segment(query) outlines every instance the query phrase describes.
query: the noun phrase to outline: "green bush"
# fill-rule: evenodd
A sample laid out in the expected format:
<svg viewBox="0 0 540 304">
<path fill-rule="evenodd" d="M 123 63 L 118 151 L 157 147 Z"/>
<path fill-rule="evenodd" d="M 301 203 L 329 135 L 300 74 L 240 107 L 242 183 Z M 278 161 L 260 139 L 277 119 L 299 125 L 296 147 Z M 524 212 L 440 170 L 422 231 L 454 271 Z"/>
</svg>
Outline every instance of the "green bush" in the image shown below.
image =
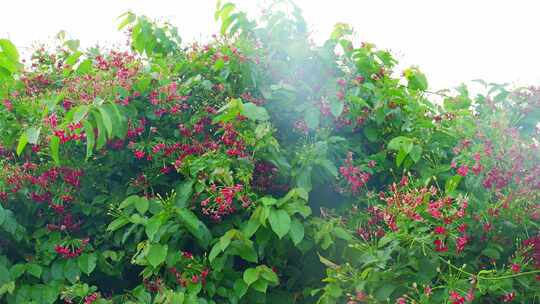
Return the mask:
<svg viewBox="0 0 540 304">
<path fill-rule="evenodd" d="M 120 25 L 130 36 L 131 50 L 80 49 L 77 41 L 60 38 L 56 49 L 37 48 L 30 61 L 23 64 L 16 49 L 7 39 L 0 40 L 0 157 L 0 302 L 7 303 L 494 303 L 509 302 L 536 303 L 540 297 L 540 204 L 540 168 L 537 124 L 540 117 L 540 90 L 536 88 L 509 90 L 504 85 L 484 84 L 486 93 L 471 97 L 464 85 L 448 96 L 430 93 L 425 75 L 413 66 L 398 76 L 393 55 L 368 43 L 354 46 L 351 27 L 339 23 L 323 46 L 314 45 L 297 6 L 276 2 L 256 22 L 230 4 L 218 5 L 216 17 L 221 23 L 221 34 L 206 45 L 182 43 L 176 28 L 127 12 Z"/>
</svg>

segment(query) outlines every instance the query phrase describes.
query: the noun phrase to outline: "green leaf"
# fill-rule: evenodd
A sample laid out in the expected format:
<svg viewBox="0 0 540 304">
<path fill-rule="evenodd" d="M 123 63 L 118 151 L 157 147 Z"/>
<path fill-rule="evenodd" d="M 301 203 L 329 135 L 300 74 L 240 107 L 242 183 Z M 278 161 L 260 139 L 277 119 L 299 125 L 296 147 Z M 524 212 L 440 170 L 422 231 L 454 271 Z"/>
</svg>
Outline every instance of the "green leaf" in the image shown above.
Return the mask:
<svg viewBox="0 0 540 304">
<path fill-rule="evenodd" d="M 58 164 L 60 163 L 59 152 L 60 138 L 56 136 L 52 136 L 50 140 L 50 150 L 51 156 L 57 165 Z"/>
<path fill-rule="evenodd" d="M 33 144 L 37 144 L 38 142 L 39 137 L 41 129 L 41 127 L 37 128 L 35 127 L 31 127 L 26 130 L 26 131 L 28 142 L 28 143 Z"/>
<path fill-rule="evenodd" d="M 42 272 L 42 268 L 40 265 L 32 263 L 30 263 L 26 265 L 26 272 L 39 279 L 41 276 Z"/>
<path fill-rule="evenodd" d="M 371 142 L 376 142 L 379 137 L 379 132 L 376 128 L 369 126 L 367 126 L 363 128 L 363 132 L 367 139 Z"/>
<path fill-rule="evenodd" d="M 73 284 L 80 279 L 80 271 L 78 266 L 75 260 L 73 259 L 69 259 L 64 266 L 64 275 L 67 280 L 71 283 Z"/>
<path fill-rule="evenodd" d="M 153 240 L 155 235 L 159 230 L 163 223 L 163 218 L 161 214 L 156 214 L 146 222 L 145 229 L 146 234 L 147 234 L 149 240 Z"/>
<path fill-rule="evenodd" d="M 51 276 L 53 280 L 64 280 L 64 266 L 66 262 L 66 261 L 61 259 L 59 260 L 54 261 L 51 267 Z"/>
<path fill-rule="evenodd" d="M 238 243 L 234 244 L 233 242 L 234 247 L 238 253 L 239 256 L 243 259 L 249 262 L 256 263 L 258 260 L 257 254 L 255 250 L 251 241 L 244 243 Z"/>
<path fill-rule="evenodd" d="M 203 222 L 199 220 L 199 219 L 191 210 L 184 209 L 177 210 L 178 219 L 186 228 L 199 242 L 202 247 L 207 248 L 212 240 L 212 236 L 209 230 Z"/>
<path fill-rule="evenodd" d="M 77 123 L 81 121 L 87 114 L 90 108 L 88 105 L 81 105 L 77 107 L 74 112 L 72 121 L 73 123 Z"/>
<path fill-rule="evenodd" d="M 242 115 L 243 115 L 252 120 L 267 121 L 270 117 L 266 109 L 253 103 L 244 103 L 242 109 Z"/>
<path fill-rule="evenodd" d="M 413 145 L 412 139 L 404 136 L 400 136 L 393 138 L 388 144 L 388 148 L 394 150 L 398 151 L 402 149 L 408 154 L 412 149 Z"/>
<path fill-rule="evenodd" d="M 320 113 L 319 109 L 314 107 L 310 107 L 310 108 L 306 110 L 305 114 L 304 119 L 308 128 L 312 129 L 316 129 L 319 125 L 320 121 Z"/>
<path fill-rule="evenodd" d="M 19 138 L 18 144 L 16 150 L 17 155 L 21 155 L 21 154 L 28 143 L 28 137 L 27 132 L 22 132 Z"/>
<path fill-rule="evenodd" d="M 446 193 L 450 193 L 456 190 L 459 185 L 460 181 L 461 181 L 462 177 L 461 175 L 454 175 L 446 181 L 445 186 L 445 191 Z"/>
<path fill-rule="evenodd" d="M 0 225 L 1 227 L 4 222 L 6 218 L 6 213 L 4 209 L 0 203 Z"/>
<path fill-rule="evenodd" d="M 380 287 L 375 291 L 375 297 L 380 301 L 386 301 L 391 295 L 397 287 L 397 286 L 391 283 L 387 282 L 383 283 L 382 283 Z"/>
<path fill-rule="evenodd" d="M 344 103 L 336 99 L 331 99 L 330 102 L 330 109 L 333 116 L 337 118 L 338 117 L 341 115 L 344 109 Z"/>
<path fill-rule="evenodd" d="M 141 198 L 137 195 L 131 195 L 122 201 L 118 208 L 120 209 L 124 209 L 130 206 L 135 204 Z"/>
<path fill-rule="evenodd" d="M 243 279 L 245 283 L 249 286 L 250 285 L 259 279 L 259 270 L 255 268 L 248 268 L 250 269 L 246 269 L 243 274 Z"/>
<path fill-rule="evenodd" d="M 170 303 L 173 304 L 183 304 L 185 299 L 185 294 L 183 292 L 177 291 L 179 292 L 175 292 L 171 298 Z"/>
<path fill-rule="evenodd" d="M 146 257 L 151 266 L 156 267 L 163 263 L 165 260 L 167 255 L 168 247 L 167 245 L 155 244 L 151 244 L 148 250 Z"/>
<path fill-rule="evenodd" d="M 107 132 L 109 138 L 111 138 L 113 133 L 112 122 L 111 118 L 108 113 L 103 107 L 99 107 L 98 110 L 101 115 L 100 116 Z"/>
<path fill-rule="evenodd" d="M 209 261 L 211 262 L 222 252 L 222 248 L 220 242 L 217 242 L 212 248 L 209 254 Z"/>
<path fill-rule="evenodd" d="M 81 271 L 86 274 L 89 275 L 92 273 L 96 266 L 97 260 L 97 256 L 93 253 L 85 253 L 80 256 L 77 258 L 78 265 Z"/>
<path fill-rule="evenodd" d="M 108 231 L 113 231 L 117 230 L 130 222 L 129 220 L 130 219 L 125 216 L 122 216 L 116 219 L 108 225 L 107 230 Z"/>
<path fill-rule="evenodd" d="M 288 233 L 290 229 L 291 225 L 291 219 L 289 215 L 285 210 L 281 210 L 271 209 L 269 216 L 269 222 L 272 229 L 277 235 L 280 239 Z"/>
<path fill-rule="evenodd" d="M 293 219 L 291 223 L 291 227 L 289 233 L 289 235 L 294 244 L 297 245 L 303 240 L 305 231 L 304 230 L 304 225 L 298 220 L 297 219 Z"/>
<path fill-rule="evenodd" d="M 16 280 L 21 276 L 22 276 L 26 269 L 26 265 L 24 264 L 15 264 L 17 265 L 13 265 L 10 269 L 10 276 L 12 280 Z"/>
<path fill-rule="evenodd" d="M 369 104 L 363 99 L 357 96 L 352 95 L 348 95 L 347 98 L 350 102 L 360 108 L 365 108 L 363 107 L 370 108 L 371 108 Z"/>
<path fill-rule="evenodd" d="M 277 284 L 279 283 L 279 279 L 277 275 L 272 269 L 265 265 L 261 265 L 256 268 L 259 269 L 260 278 L 261 277 L 268 282 L 272 283 L 273 284 Z"/>
<path fill-rule="evenodd" d="M 188 200 L 190 199 L 193 192 L 193 186 L 196 180 L 192 179 L 187 179 L 179 184 L 176 188 L 176 191 L 175 204 L 177 208 L 186 208 L 188 204 Z"/>
<path fill-rule="evenodd" d="M 422 147 L 418 145 L 414 145 L 409 154 L 411 158 L 415 163 L 419 161 L 421 157 L 422 153 Z"/>
<path fill-rule="evenodd" d="M 5 56 L 12 62 L 17 63 L 18 63 L 19 59 L 19 54 L 16 47 L 15 46 L 12 42 L 6 39 L 0 39 L 0 48 Z"/>
<path fill-rule="evenodd" d="M 262 293 L 266 293 L 268 286 L 268 282 L 264 280 L 258 280 L 252 284 L 252 287 L 253 289 Z"/>
<path fill-rule="evenodd" d="M 241 279 L 237 279 L 234 284 L 233 287 L 234 290 L 236 295 L 238 298 L 242 298 L 244 296 L 248 289 L 248 285 Z"/>
<path fill-rule="evenodd" d="M 149 207 L 149 203 L 147 199 L 144 197 L 139 197 L 135 202 L 135 207 L 140 214 L 143 215 L 145 214 Z"/>
<path fill-rule="evenodd" d="M 86 149 L 86 159 L 88 159 L 92 156 L 93 152 L 93 149 L 95 145 L 95 138 L 94 129 L 92 125 L 89 121 L 85 120 L 84 122 L 83 120 L 83 125 L 86 136 L 86 144 L 87 142 Z"/>
<path fill-rule="evenodd" d="M 352 235 L 344 229 L 343 228 L 338 226 L 334 228 L 334 233 L 336 236 L 337 237 L 343 240 L 350 241 L 354 240 L 353 239 Z"/>
<path fill-rule="evenodd" d="M 86 59 L 80 63 L 76 71 L 76 74 L 80 76 L 88 74 L 92 69 L 92 67 L 93 63 L 91 59 Z"/>
<path fill-rule="evenodd" d="M 400 149 L 396 156 L 396 164 L 399 168 L 407 156 L 408 154 L 404 149 Z"/>
</svg>

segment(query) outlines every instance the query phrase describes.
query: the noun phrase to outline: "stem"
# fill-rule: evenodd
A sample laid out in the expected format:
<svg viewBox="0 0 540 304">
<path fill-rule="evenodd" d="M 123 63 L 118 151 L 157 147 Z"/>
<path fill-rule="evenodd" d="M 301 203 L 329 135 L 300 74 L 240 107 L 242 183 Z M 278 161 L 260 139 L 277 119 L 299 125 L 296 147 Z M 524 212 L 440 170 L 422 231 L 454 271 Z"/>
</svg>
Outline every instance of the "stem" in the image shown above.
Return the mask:
<svg viewBox="0 0 540 304">
<path fill-rule="evenodd" d="M 477 274 L 473 274 L 462 269 L 454 265 L 448 261 L 439 256 L 439 260 L 440 259 L 452 268 L 453 268 L 472 277 L 476 277 L 479 281 L 480 279 L 489 280 L 499 280 L 511 278 L 528 275 L 540 273 L 540 270 L 536 270 L 532 271 L 518 273 L 510 275 L 505 275 L 494 277 L 484 277 Z"/>
</svg>

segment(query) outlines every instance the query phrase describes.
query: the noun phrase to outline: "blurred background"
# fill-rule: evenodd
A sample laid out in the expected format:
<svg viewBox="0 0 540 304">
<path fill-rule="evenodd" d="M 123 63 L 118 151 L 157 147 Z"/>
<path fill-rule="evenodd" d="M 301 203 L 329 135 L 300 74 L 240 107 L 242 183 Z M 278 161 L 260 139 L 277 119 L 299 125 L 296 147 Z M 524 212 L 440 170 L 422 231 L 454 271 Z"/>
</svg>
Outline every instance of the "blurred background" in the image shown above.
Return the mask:
<svg viewBox="0 0 540 304">
<path fill-rule="evenodd" d="M 540 40 L 537 35 L 540 24 L 540 2 L 529 0 L 499 1 L 469 0 L 441 0 L 437 1 L 415 0 L 402 1 L 384 0 L 370 1 L 348 0 L 317 1 L 313 0 L 296 0 L 313 32 L 314 41 L 321 44 L 328 36 L 336 22 L 350 23 L 356 31 L 355 39 L 359 42 L 368 41 L 382 48 L 391 50 L 403 67 L 417 64 L 428 76 L 431 91 L 455 87 L 461 83 L 480 78 L 490 82 L 506 82 L 516 85 L 540 84 Z M 212 33 L 218 32 L 218 25 L 213 17 L 216 0 L 107 0 L 80 1 L 66 0 L 21 0 L 13 1 L 1 0 L 0 4 L 2 13 L 0 20 L 0 37 L 9 37 L 25 54 L 37 42 L 50 42 L 59 31 L 66 31 L 68 38 L 80 39 L 82 46 L 125 44 L 125 35 L 117 30 L 118 16 L 129 10 L 155 19 L 168 20 L 178 27 L 184 41 L 196 40 L 204 43 Z M 268 1 L 250 0 L 235 0 L 235 4 L 252 16 L 257 16 Z"/>
</svg>

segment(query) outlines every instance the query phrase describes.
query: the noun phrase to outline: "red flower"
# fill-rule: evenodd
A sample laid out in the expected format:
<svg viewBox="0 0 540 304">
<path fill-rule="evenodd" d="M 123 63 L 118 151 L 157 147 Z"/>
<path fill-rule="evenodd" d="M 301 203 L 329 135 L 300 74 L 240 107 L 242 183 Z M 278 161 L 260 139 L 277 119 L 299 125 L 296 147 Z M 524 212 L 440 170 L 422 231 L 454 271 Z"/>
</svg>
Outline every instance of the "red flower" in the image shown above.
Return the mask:
<svg viewBox="0 0 540 304">
<path fill-rule="evenodd" d="M 446 252 L 448 251 L 448 247 L 443 244 L 445 243 L 441 240 L 439 239 L 435 239 L 437 240 L 434 240 L 435 250 L 438 252 Z"/>
<path fill-rule="evenodd" d="M 457 174 L 458 174 L 464 177 L 467 175 L 469 168 L 467 165 L 464 165 L 460 166 L 457 170 Z"/>
<path fill-rule="evenodd" d="M 513 301 L 513 300 L 515 296 L 515 292 L 510 292 L 512 293 L 505 294 L 502 298 L 503 302 L 509 302 Z"/>
<path fill-rule="evenodd" d="M 452 304 L 461 304 L 465 303 L 465 298 L 463 297 L 458 293 L 454 291 L 450 291 L 450 300 L 452 300 Z"/>
<path fill-rule="evenodd" d="M 139 160 L 144 158 L 145 156 L 145 152 L 141 150 L 137 150 L 134 152 L 134 156 L 138 159 L 139 159 Z"/>
<path fill-rule="evenodd" d="M 521 266 L 519 264 L 515 264 L 515 263 L 511 265 L 511 270 L 515 273 L 519 273 L 521 269 Z"/>
<path fill-rule="evenodd" d="M 437 234 L 445 234 L 446 232 L 446 231 L 445 227 L 441 226 L 437 226 L 434 230 L 434 233 Z"/>
</svg>

